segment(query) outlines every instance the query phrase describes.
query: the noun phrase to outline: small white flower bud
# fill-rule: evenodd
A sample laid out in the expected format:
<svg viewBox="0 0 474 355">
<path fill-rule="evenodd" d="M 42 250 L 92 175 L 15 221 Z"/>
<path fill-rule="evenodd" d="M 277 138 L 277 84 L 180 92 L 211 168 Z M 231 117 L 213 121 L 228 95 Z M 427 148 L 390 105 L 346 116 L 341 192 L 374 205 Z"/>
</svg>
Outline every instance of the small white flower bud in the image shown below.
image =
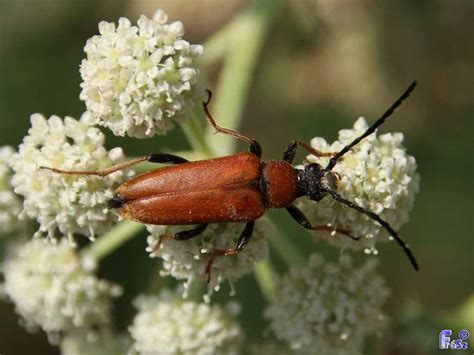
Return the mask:
<svg viewBox="0 0 474 355">
<path fill-rule="evenodd" d="M 225 249 L 234 247 L 237 239 L 244 228 L 245 223 L 210 224 L 202 234 L 192 239 L 183 241 L 163 240 L 160 247 L 156 250 L 156 245 L 161 234 L 173 233 L 192 228 L 192 226 L 180 226 L 176 227 L 166 226 L 147 226 L 151 235 L 147 238 L 148 246 L 147 250 L 151 257 L 159 257 L 163 259 L 163 275 L 170 275 L 179 280 L 185 280 L 185 295 L 189 285 L 195 278 L 205 280 L 207 276 L 205 272 L 212 251 L 216 249 Z M 208 293 L 219 290 L 219 285 L 226 280 L 232 282 L 253 271 L 254 264 L 268 257 L 268 244 L 264 237 L 272 232 L 272 225 L 264 219 L 260 219 L 255 224 L 254 232 L 246 248 L 236 255 L 216 257 L 212 265 Z"/>
<path fill-rule="evenodd" d="M 87 56 L 82 62 L 80 71 L 83 80 L 80 97 L 100 124 L 110 129 L 117 136 L 150 137 L 156 134 L 164 134 L 173 127 L 173 122 L 184 118 L 199 98 L 197 94 L 198 71 L 196 61 L 203 51 L 202 46 L 190 44 L 182 38 L 185 29 L 180 21 L 166 24 L 167 15 L 159 9 L 152 19 L 142 16 L 135 27 L 127 18 L 121 18 L 117 25 L 103 21 L 99 25 L 100 34 L 89 39 L 84 49 Z"/>
<path fill-rule="evenodd" d="M 52 342 L 56 342 L 59 333 L 80 329 L 86 331 L 108 324 L 110 320 L 111 300 L 121 294 L 121 287 L 99 279 L 93 274 L 93 270 L 83 268 L 81 260 L 69 246 L 65 239 L 54 245 L 35 239 L 23 245 L 18 245 L 10 250 L 2 267 L 5 281 L 2 287 L 3 293 L 14 303 L 16 312 L 22 317 L 25 327 L 30 330 L 34 330 L 39 327 L 49 335 Z"/>
<path fill-rule="evenodd" d="M 212 354 L 233 355 L 239 354 L 240 345 L 243 337 L 241 328 L 231 315 L 227 313 L 219 306 L 211 306 L 207 304 L 184 301 L 179 297 L 163 292 L 160 297 L 139 297 L 135 302 L 138 312 L 129 330 L 135 343 L 133 347 L 134 352 L 144 355 L 161 354 L 174 355 L 208 355 Z"/>
<path fill-rule="evenodd" d="M 17 231 L 21 225 L 21 221 L 18 218 L 22 210 L 20 198 L 13 192 L 13 188 L 11 184 L 11 181 L 13 173 L 11 169 L 8 165 L 8 161 L 14 153 L 14 149 L 9 146 L 0 147 L 0 237 Z"/>
<path fill-rule="evenodd" d="M 314 253 L 310 258 L 309 263 L 306 267 L 293 269 L 283 278 L 276 289 L 277 293 L 275 298 L 265 312 L 265 316 L 270 320 L 272 329 L 278 339 L 288 343 L 292 349 L 297 349 L 309 354 L 316 349 L 318 354 L 358 354 L 366 336 L 374 334 L 381 331 L 386 323 L 385 317 L 381 311 L 381 307 L 390 293 L 385 286 L 383 279 L 376 274 L 376 260 L 369 260 L 360 267 L 355 267 L 350 257 L 342 256 L 338 263 L 326 263 L 320 255 Z"/>
<path fill-rule="evenodd" d="M 32 126 L 19 148 L 19 152 L 14 154 L 9 160 L 14 172 L 12 183 L 16 193 L 24 197 L 24 201 L 22 215 L 37 220 L 41 228 L 34 236 L 46 236 L 53 240 L 60 233 L 67 236 L 72 242 L 74 234 L 84 235 L 91 238 L 108 230 L 117 219 L 116 215 L 107 208 L 106 202 L 113 197 L 114 189 L 124 180 L 124 173 L 120 171 L 103 178 L 95 176 L 71 175 L 58 174 L 40 167 L 45 167 L 69 170 L 96 170 L 105 168 L 123 161 L 125 157 L 119 147 L 108 152 L 104 147 L 105 135 L 97 128 L 93 126 L 90 115 L 86 113 L 78 121 L 68 116 L 63 120 L 56 116 L 52 116 L 48 119 L 38 113 L 31 116 Z"/>
</svg>

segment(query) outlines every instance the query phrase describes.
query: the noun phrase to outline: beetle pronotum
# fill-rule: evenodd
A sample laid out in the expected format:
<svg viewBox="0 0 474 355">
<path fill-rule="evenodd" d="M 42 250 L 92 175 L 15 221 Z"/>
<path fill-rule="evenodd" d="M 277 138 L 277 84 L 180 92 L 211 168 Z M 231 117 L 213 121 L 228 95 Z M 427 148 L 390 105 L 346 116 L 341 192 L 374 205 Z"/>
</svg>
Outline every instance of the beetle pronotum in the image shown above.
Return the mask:
<svg viewBox="0 0 474 355">
<path fill-rule="evenodd" d="M 340 176 L 332 170 L 339 160 L 357 144 L 376 130 L 413 91 L 417 83 L 414 81 L 394 104 L 361 135 L 337 153 L 322 152 L 301 141 L 292 140 L 283 154 L 283 159 L 265 162 L 261 161 L 262 150 L 260 144 L 254 139 L 232 130 L 218 126 L 207 108 L 213 94 L 208 90 L 209 98 L 202 104 L 208 121 L 217 132 L 224 133 L 249 143 L 249 152 L 243 152 L 220 158 L 191 162 L 181 157 L 170 154 L 152 154 L 125 162 L 100 171 L 68 171 L 51 168 L 45 168 L 58 173 L 105 176 L 144 161 L 155 163 L 170 164 L 174 166 L 157 169 L 135 177 L 125 182 L 116 190 L 116 194 L 109 202 L 109 208 L 118 208 L 124 218 L 147 224 L 158 225 L 198 225 L 193 228 L 170 235 L 162 235 L 159 240 L 186 240 L 197 236 L 203 232 L 209 224 L 227 222 L 246 222 L 245 227 L 233 248 L 212 250 L 206 270 L 208 276 L 214 257 L 235 255 L 246 247 L 252 235 L 255 220 L 262 216 L 268 208 L 285 208 L 297 223 L 309 230 L 321 230 L 338 233 L 357 240 L 348 230 L 311 224 L 304 214 L 292 203 L 299 197 L 306 196 L 315 201 L 319 201 L 327 195 L 339 202 L 373 219 L 386 229 L 404 251 L 416 271 L 418 264 L 411 250 L 392 227 L 378 215 L 347 200 L 336 192 Z M 314 162 L 301 169 L 292 167 L 298 145 L 317 157 L 331 157 L 326 168 Z"/>
</svg>

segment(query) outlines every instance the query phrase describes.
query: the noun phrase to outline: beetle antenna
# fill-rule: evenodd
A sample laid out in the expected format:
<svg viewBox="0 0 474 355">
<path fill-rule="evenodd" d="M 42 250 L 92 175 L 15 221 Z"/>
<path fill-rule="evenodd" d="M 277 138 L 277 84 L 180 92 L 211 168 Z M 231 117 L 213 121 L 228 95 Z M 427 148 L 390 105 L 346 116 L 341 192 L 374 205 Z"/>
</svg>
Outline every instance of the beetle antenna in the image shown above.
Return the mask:
<svg viewBox="0 0 474 355">
<path fill-rule="evenodd" d="M 389 223 L 385 221 L 376 214 L 368 210 L 357 205 L 350 201 L 345 199 L 333 190 L 329 189 L 327 191 L 334 199 L 351 208 L 356 210 L 361 213 L 366 215 L 372 219 L 376 221 L 389 232 L 392 237 L 396 240 L 399 245 L 403 250 L 407 256 L 415 270 L 418 271 L 419 267 L 417 262 L 411 250 L 405 242 L 401 238 L 397 233 L 390 225 Z"/>
<path fill-rule="evenodd" d="M 390 107 L 383 115 L 379 118 L 360 136 L 347 145 L 339 152 L 331 158 L 325 170 L 326 171 L 331 171 L 337 163 L 340 158 L 349 151 L 349 150 L 375 131 L 379 126 L 383 124 L 388 117 L 394 112 L 411 93 L 415 88 L 418 82 L 413 81 L 410 85 L 405 91 Z"/>
</svg>

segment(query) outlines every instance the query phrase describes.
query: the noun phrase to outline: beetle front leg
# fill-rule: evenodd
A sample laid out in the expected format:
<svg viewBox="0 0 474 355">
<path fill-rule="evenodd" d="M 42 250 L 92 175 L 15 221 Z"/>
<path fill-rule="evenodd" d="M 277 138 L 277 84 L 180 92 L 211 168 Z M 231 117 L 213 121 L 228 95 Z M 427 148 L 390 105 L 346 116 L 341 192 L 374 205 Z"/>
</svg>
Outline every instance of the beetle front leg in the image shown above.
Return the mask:
<svg viewBox="0 0 474 355">
<path fill-rule="evenodd" d="M 40 167 L 40 169 L 44 169 L 53 171 L 53 172 L 70 175 L 92 175 L 97 176 L 104 177 L 118 171 L 123 170 L 139 163 L 147 161 L 152 163 L 173 164 L 179 164 L 184 163 L 189 161 L 184 158 L 170 154 L 163 154 L 158 153 L 154 154 L 150 154 L 146 156 L 133 159 L 129 161 L 115 165 L 106 169 L 97 171 L 83 170 L 65 170 L 47 167 Z"/>
<path fill-rule="evenodd" d="M 296 154 L 297 146 L 299 145 L 302 147 L 310 153 L 318 157 L 330 157 L 334 156 L 338 153 L 336 152 L 323 152 L 317 149 L 310 146 L 310 145 L 298 140 L 292 140 L 284 152 L 283 156 L 283 160 L 291 164 L 293 163 Z"/>
<path fill-rule="evenodd" d="M 160 235 L 157 242 L 154 246 L 151 252 L 152 253 L 156 252 L 160 247 L 163 240 L 174 240 L 181 241 L 193 238 L 199 235 L 204 232 L 204 231 L 208 226 L 210 224 L 204 223 L 204 224 L 200 224 L 194 228 L 172 234 L 164 234 Z"/>
<path fill-rule="evenodd" d="M 293 205 L 289 205 L 286 209 L 296 222 L 306 229 L 313 230 L 325 231 L 330 232 L 335 232 L 346 236 L 356 241 L 360 239 L 360 237 L 356 237 L 352 236 L 348 230 L 337 228 L 333 228 L 326 225 L 321 225 L 317 226 L 311 224 L 307 218 L 300 209 Z"/>
<path fill-rule="evenodd" d="M 251 238 L 254 229 L 255 221 L 250 222 L 246 223 L 245 227 L 238 239 L 234 248 L 224 249 L 215 249 L 212 253 L 206 267 L 207 283 L 209 283 L 211 279 L 211 268 L 214 261 L 216 257 L 223 256 L 230 256 L 235 255 L 242 251 L 247 245 Z"/>
</svg>

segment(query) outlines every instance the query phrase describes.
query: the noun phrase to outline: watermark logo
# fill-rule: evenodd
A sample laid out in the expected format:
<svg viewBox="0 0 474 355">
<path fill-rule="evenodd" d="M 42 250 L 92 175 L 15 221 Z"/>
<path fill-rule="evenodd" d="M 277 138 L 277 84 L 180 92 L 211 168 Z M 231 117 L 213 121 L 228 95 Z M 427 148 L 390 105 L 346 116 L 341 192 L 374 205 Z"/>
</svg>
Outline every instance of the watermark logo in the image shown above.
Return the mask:
<svg viewBox="0 0 474 355">
<path fill-rule="evenodd" d="M 444 329 L 439 334 L 439 349 L 468 349 L 468 344 L 467 339 L 469 338 L 470 334 L 468 330 L 462 330 L 458 332 L 459 339 L 453 339 L 452 334 L 452 330 L 448 329 Z"/>
</svg>

